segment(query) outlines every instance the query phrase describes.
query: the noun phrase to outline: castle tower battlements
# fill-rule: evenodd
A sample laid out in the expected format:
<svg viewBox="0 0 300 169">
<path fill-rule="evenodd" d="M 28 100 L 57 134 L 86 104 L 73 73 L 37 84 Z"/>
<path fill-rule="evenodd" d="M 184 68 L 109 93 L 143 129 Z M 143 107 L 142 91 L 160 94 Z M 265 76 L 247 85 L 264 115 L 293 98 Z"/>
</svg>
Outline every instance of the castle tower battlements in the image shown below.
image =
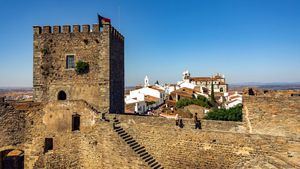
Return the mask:
<svg viewBox="0 0 300 169">
<path fill-rule="evenodd" d="M 53 26 L 33 26 L 34 35 L 45 34 L 50 34 L 69 33 L 97 33 L 102 31 L 99 24 L 92 24 L 92 26 L 88 24 L 83 24 L 85 25 L 65 25 L 61 26 L 57 25 Z M 109 25 L 111 34 L 114 38 L 120 39 L 118 40 L 124 41 L 124 37 L 119 31 L 109 24 L 104 24 L 104 27 Z"/>
<path fill-rule="evenodd" d="M 90 104 L 102 112 L 113 112 L 120 113 L 124 111 L 124 36 L 109 23 L 105 23 L 101 29 L 99 24 L 95 24 L 52 26 L 33 26 L 33 77 L 34 101 L 39 102 L 44 102 L 58 100 L 85 100 Z M 78 73 L 76 66 L 79 62 L 83 62 L 87 64 L 85 73 Z"/>
</svg>

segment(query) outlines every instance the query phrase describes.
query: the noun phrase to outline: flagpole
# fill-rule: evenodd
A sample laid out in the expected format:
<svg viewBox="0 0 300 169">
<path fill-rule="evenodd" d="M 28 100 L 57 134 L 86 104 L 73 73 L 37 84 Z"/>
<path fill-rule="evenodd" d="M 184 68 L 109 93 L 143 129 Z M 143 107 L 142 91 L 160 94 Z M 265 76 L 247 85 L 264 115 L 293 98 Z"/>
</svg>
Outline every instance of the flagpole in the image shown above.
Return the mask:
<svg viewBox="0 0 300 169">
<path fill-rule="evenodd" d="M 121 26 L 120 23 L 120 6 L 118 6 L 118 24 L 119 30 Z"/>
</svg>

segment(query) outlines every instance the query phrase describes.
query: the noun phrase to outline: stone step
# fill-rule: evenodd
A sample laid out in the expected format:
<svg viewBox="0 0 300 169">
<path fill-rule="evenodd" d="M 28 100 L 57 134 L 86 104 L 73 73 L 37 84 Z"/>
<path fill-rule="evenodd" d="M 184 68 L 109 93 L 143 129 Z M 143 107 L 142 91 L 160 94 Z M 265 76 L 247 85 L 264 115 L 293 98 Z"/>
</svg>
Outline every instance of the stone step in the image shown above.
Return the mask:
<svg viewBox="0 0 300 169">
<path fill-rule="evenodd" d="M 129 144 L 136 142 L 135 140 L 131 140 L 126 143 Z"/>
<path fill-rule="evenodd" d="M 162 166 L 159 164 L 157 165 L 152 169 L 158 169 Z"/>
<path fill-rule="evenodd" d="M 140 154 L 146 151 L 145 149 L 141 149 L 141 150 L 135 152 L 138 154 Z"/>
<path fill-rule="evenodd" d="M 128 135 L 121 138 L 126 139 L 130 137 L 130 135 Z"/>
<path fill-rule="evenodd" d="M 141 158 L 144 160 L 148 159 L 149 157 L 152 158 L 154 158 L 149 154 Z"/>
<path fill-rule="evenodd" d="M 152 155 L 148 153 L 144 146 L 142 146 L 129 134 L 120 126 L 118 126 L 114 125 L 114 129 L 121 138 L 133 149 L 135 153 L 141 157 L 142 159 L 143 160 L 148 164 L 150 168 L 157 169 L 163 169 L 163 167 L 154 159 Z M 114 120 L 114 122 L 119 124 L 121 122 L 118 120 Z"/>
<path fill-rule="evenodd" d="M 141 146 L 139 144 L 130 148 L 135 149 L 141 147 L 143 146 Z"/>
<path fill-rule="evenodd" d="M 135 149 L 133 147 L 132 149 L 136 152 L 140 151 L 138 150 L 144 149 L 145 150 L 143 146 L 141 146 Z"/>
<path fill-rule="evenodd" d="M 149 152 L 145 152 L 141 154 L 140 153 L 140 157 L 146 156 L 148 153 Z"/>
<path fill-rule="evenodd" d="M 149 161 L 148 162 L 149 166 L 150 165 L 156 161 L 157 160 L 153 159 Z"/>
<path fill-rule="evenodd" d="M 135 142 L 129 145 L 130 147 L 134 146 L 138 144 L 139 143 Z"/>
<path fill-rule="evenodd" d="M 116 133 L 120 134 L 125 133 L 125 130 L 121 130 Z"/>
<path fill-rule="evenodd" d="M 118 132 L 124 129 L 120 127 L 116 127 L 115 131 Z"/>
<path fill-rule="evenodd" d="M 150 156 L 149 156 L 143 160 L 146 162 L 147 162 L 153 159 L 153 158 L 149 153 Z"/>
<path fill-rule="evenodd" d="M 158 162 L 157 161 L 155 162 L 151 165 L 149 166 L 152 168 L 157 165 L 158 165 Z"/>
<path fill-rule="evenodd" d="M 126 139 L 123 138 L 125 141 L 126 142 L 134 139 L 131 137 L 130 137 Z M 128 136 L 130 136 L 129 134 Z"/>
<path fill-rule="evenodd" d="M 123 137 L 129 134 L 125 132 L 121 133 L 123 134 L 118 134 L 122 137 Z"/>
</svg>

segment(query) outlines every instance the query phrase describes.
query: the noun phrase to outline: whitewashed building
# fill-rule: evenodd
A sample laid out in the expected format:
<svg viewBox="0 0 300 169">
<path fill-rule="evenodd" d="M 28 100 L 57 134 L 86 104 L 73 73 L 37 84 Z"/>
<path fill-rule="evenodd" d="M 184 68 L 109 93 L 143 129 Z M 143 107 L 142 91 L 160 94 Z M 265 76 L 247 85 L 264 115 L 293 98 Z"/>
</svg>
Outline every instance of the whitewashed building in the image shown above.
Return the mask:
<svg viewBox="0 0 300 169">
<path fill-rule="evenodd" d="M 224 92 L 224 96 L 226 100 L 225 104 L 225 108 L 227 109 L 237 106 L 238 104 L 242 104 L 242 94 L 237 93 L 239 92 L 230 93 L 226 92 L 225 94 Z"/>
<path fill-rule="evenodd" d="M 161 86 L 157 84 L 155 85 L 150 85 L 149 82 L 149 78 L 146 76 L 144 80 L 144 87 L 130 91 L 129 96 L 128 94 L 125 98 L 125 103 L 127 107 L 130 107 L 131 105 L 131 110 L 133 110 L 133 103 L 134 105 L 134 112 L 142 114 L 153 108 L 155 108 L 163 104 L 164 103 L 165 95 L 165 89 Z"/>
</svg>

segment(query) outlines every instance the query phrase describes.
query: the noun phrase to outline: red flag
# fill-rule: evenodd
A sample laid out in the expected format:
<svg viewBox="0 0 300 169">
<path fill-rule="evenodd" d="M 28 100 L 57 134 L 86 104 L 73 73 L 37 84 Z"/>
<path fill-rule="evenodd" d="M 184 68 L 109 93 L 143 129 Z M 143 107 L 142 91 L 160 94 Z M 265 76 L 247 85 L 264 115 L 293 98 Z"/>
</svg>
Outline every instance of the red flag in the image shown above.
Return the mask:
<svg viewBox="0 0 300 169">
<path fill-rule="evenodd" d="M 103 27 L 103 23 L 109 23 L 112 21 L 108 18 L 102 17 L 101 15 L 97 14 L 98 16 L 98 20 L 100 27 Z"/>
</svg>

